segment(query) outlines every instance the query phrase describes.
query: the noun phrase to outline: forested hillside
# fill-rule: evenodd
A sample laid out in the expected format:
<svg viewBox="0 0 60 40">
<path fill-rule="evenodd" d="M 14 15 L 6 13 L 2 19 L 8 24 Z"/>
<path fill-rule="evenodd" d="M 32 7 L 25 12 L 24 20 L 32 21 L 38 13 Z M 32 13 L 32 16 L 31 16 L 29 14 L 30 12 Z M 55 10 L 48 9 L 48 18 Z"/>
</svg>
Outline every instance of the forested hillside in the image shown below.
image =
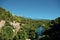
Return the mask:
<svg viewBox="0 0 60 40">
<path fill-rule="evenodd" d="M 21 17 L 21 16 L 13 15 L 10 11 L 0 7 L 0 40 L 26 40 L 26 39 L 31 38 L 31 40 L 34 40 L 36 38 L 36 30 L 37 30 L 37 28 L 39 28 L 40 26 L 45 25 L 43 26 L 45 30 L 44 31 L 49 30 L 50 29 L 50 24 L 53 25 L 54 24 L 55 25 L 55 24 L 58 25 L 60 23 L 60 17 L 57 18 L 55 20 L 44 20 L 44 19 L 43 20 L 42 19 L 39 20 L 38 19 L 36 20 L 36 19 L 26 18 L 26 17 Z M 44 32 L 44 35 L 46 35 L 48 33 Z M 43 39 L 43 40 L 47 38 L 43 38 L 41 40 Z M 51 21 L 53 24 L 51 24 Z M 49 35 L 49 32 L 48 35 Z M 47 37 L 48 38 L 48 37 Z"/>
</svg>

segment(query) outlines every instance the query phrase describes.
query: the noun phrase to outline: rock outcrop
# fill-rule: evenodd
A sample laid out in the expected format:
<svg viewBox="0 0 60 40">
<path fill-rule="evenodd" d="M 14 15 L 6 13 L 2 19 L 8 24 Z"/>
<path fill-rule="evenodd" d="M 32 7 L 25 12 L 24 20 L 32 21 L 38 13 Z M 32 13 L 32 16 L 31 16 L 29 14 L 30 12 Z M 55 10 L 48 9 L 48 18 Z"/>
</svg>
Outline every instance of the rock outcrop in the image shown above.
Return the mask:
<svg viewBox="0 0 60 40">
<path fill-rule="evenodd" d="M 5 21 L 3 20 L 1 20 L 0 23 L 0 29 L 5 25 Z"/>
<path fill-rule="evenodd" d="M 12 25 L 15 31 L 18 32 L 21 26 L 20 27 L 20 23 L 14 21 L 9 23 L 11 24 L 9 25 Z"/>
</svg>

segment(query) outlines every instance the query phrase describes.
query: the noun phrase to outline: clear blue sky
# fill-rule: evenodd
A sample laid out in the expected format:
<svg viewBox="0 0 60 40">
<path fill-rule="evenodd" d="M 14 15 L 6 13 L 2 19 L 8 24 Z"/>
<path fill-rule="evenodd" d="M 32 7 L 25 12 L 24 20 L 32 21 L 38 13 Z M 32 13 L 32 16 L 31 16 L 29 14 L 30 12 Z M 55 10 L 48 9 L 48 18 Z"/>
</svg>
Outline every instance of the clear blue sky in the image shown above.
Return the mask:
<svg viewBox="0 0 60 40">
<path fill-rule="evenodd" d="M 16 15 L 21 16 L 27 17 L 35 19 L 56 19 L 54 18 L 60 17 L 60 0 L 0 0 L 0 6 L 1 6 L 6 9 L 10 11 L 12 13 Z"/>
</svg>

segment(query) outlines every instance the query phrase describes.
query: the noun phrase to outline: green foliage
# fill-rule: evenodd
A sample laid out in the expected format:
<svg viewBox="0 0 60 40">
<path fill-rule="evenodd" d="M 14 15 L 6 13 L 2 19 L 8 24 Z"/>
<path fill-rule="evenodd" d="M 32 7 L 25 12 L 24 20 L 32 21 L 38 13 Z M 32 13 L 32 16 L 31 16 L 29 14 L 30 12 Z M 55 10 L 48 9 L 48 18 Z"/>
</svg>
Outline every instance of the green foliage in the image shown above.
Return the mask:
<svg viewBox="0 0 60 40">
<path fill-rule="evenodd" d="M 11 26 L 4 26 L 2 29 L 3 34 L 6 33 L 5 37 L 6 36 L 9 38 L 7 39 L 12 39 L 13 37 L 13 30 Z"/>
<path fill-rule="evenodd" d="M 16 35 L 17 36 L 14 36 L 13 40 L 25 40 L 27 37 L 27 32 L 26 34 L 25 29 L 24 31 L 22 30 L 23 31 L 19 31 Z"/>
<path fill-rule="evenodd" d="M 8 40 L 8 38 L 7 33 L 3 32 L 1 32 L 0 35 L 0 40 Z"/>
</svg>

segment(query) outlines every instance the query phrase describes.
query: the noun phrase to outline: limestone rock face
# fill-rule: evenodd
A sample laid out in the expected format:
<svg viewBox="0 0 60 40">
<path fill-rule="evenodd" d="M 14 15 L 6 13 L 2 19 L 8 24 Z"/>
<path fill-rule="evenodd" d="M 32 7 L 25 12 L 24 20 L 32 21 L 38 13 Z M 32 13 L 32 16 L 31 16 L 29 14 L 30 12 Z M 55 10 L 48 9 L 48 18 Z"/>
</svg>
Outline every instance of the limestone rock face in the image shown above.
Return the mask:
<svg viewBox="0 0 60 40">
<path fill-rule="evenodd" d="M 19 22 L 12 21 L 14 22 L 9 22 L 12 27 L 13 25 L 13 27 L 16 33 L 17 32 L 18 32 L 21 26 Z M 5 24 L 5 20 L 1 20 L 0 23 L 0 29 L 2 29 L 2 28 Z"/>
<path fill-rule="evenodd" d="M 30 39 L 25 39 L 28 40 L 32 40 Z"/>
<path fill-rule="evenodd" d="M 14 21 L 9 23 L 11 24 L 9 25 L 12 25 L 16 32 L 18 32 L 21 26 L 20 27 L 20 23 Z"/>
<path fill-rule="evenodd" d="M 5 21 L 3 20 L 1 20 L 0 23 L 0 29 L 5 25 Z"/>
</svg>

